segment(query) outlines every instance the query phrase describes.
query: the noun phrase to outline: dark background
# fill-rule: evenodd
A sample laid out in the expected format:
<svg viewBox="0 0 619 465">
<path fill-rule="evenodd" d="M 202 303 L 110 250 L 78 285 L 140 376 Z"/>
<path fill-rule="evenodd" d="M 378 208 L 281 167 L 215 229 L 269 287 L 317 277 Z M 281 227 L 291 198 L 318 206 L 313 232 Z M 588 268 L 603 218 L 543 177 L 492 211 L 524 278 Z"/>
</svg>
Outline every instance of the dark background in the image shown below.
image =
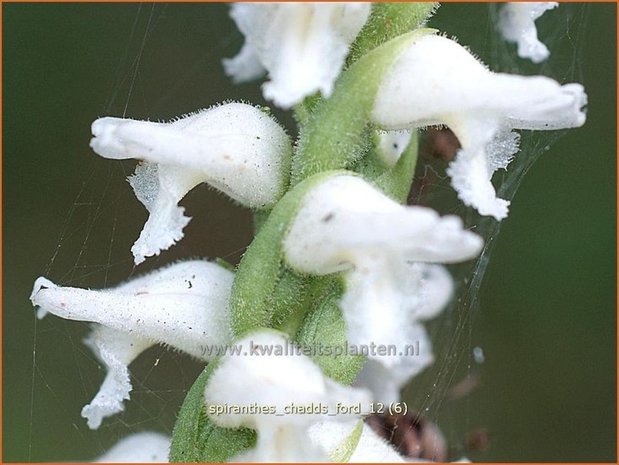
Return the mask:
<svg viewBox="0 0 619 465">
<path fill-rule="evenodd" d="M 94 395 L 105 373 L 81 342 L 88 325 L 50 317 L 36 322 L 28 299 L 34 279 L 41 274 L 65 286 L 104 287 L 178 258 L 222 256 L 235 264 L 251 238 L 251 215 L 202 185 L 182 201 L 192 219 L 183 241 L 168 252 L 134 269 L 129 251 L 147 215 L 124 180 L 134 163 L 99 159 L 88 147 L 90 123 L 101 115 L 164 120 L 232 98 L 264 103 L 256 85 L 233 86 L 221 71 L 220 58 L 234 55 L 243 41 L 221 4 L 3 4 L 3 277 L 3 456 L 5 461 L 85 460 L 97 455 L 127 433 L 149 429 L 170 433 L 179 405 L 201 366 L 188 358 L 159 348 L 151 349 L 132 365 L 135 387 L 125 413 L 104 421 L 100 431 L 89 432 L 79 411 Z M 560 80 L 574 79 L 585 84 L 589 97 L 589 117 L 585 127 L 567 132 L 545 151 L 524 179 L 496 243 L 479 296 L 479 304 L 465 326 L 459 360 L 423 374 L 405 393 L 412 408 L 431 406 L 426 413 L 442 427 L 457 457 L 463 454 L 476 461 L 614 461 L 616 440 L 615 175 L 616 4 L 563 5 L 540 20 L 540 37 L 549 37 L 553 58 L 541 68 L 513 58 L 513 48 L 502 45 L 492 25 L 493 6 L 444 4 L 431 24 L 460 38 L 494 69 L 511 72 L 515 62 L 523 74 L 543 73 Z M 456 383 L 463 374 L 480 378 L 480 385 L 464 398 L 449 401 L 444 392 L 432 392 L 433 378 Z M 490 432 L 490 446 L 486 453 L 473 453 L 463 447 L 468 433 L 483 427 Z M 438 322 L 437 348 L 450 339 L 449 328 L 457 325 L 454 308 Z M 485 364 L 476 365 L 469 354 L 476 345 L 484 348 Z M 280 120 L 291 127 L 291 118 L 275 111 Z"/>
</svg>

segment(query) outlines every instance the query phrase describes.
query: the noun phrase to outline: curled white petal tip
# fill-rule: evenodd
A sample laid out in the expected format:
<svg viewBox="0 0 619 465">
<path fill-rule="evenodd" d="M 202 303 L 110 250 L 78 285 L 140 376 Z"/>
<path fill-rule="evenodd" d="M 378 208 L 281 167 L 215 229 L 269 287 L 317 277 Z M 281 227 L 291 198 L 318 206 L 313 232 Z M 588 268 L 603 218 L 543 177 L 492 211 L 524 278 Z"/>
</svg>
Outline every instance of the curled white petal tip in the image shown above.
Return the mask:
<svg viewBox="0 0 619 465">
<path fill-rule="evenodd" d="M 549 78 L 541 76 L 518 76 L 491 72 L 465 49 L 454 41 L 441 36 L 429 35 L 419 39 L 405 50 L 388 72 L 379 88 L 372 113 L 372 120 L 383 129 L 417 128 L 432 125 L 447 125 L 457 136 L 462 148 L 449 170 L 454 188 L 465 203 L 475 208 L 482 214 L 501 219 L 507 215 L 508 202 L 498 199 L 490 181 L 495 170 L 506 167 L 517 148 L 514 136 L 510 136 L 512 141 L 500 151 L 496 141 L 513 129 L 550 130 L 579 127 L 585 123 L 587 97 L 583 87 L 574 83 L 562 85 Z"/>
<path fill-rule="evenodd" d="M 154 432 L 139 432 L 122 439 L 109 449 L 106 453 L 95 459 L 93 463 L 167 463 L 169 460 L 170 438 L 162 434 Z"/>
<path fill-rule="evenodd" d="M 269 116 L 258 108 L 243 103 L 229 103 L 193 114 L 170 123 L 159 123 L 108 117 L 98 119 L 92 125 L 93 138 L 90 144 L 94 151 L 105 158 L 118 159 L 136 158 L 143 161 L 129 181 L 137 197 L 149 211 L 149 218 L 139 238 L 132 249 L 137 264 L 171 246 L 183 237 L 183 229 L 190 220 L 176 204 L 196 185 L 206 182 L 249 208 L 266 208 L 272 206 L 282 194 L 287 180 L 288 164 L 292 149 L 289 139 L 283 129 Z"/>
<path fill-rule="evenodd" d="M 97 429 L 103 419 L 124 410 L 123 401 L 129 398 L 131 385 L 127 366 L 144 350 L 156 343 L 162 343 L 184 351 L 203 360 L 210 360 L 215 354 L 210 347 L 228 343 L 231 338 L 231 326 L 228 304 L 233 278 L 233 273 L 214 263 L 196 260 L 179 263 L 127 282 L 111 289 L 101 290 L 88 290 L 58 286 L 44 278 L 37 278 L 31 297 L 32 303 L 45 311 L 67 319 L 97 323 L 85 343 L 90 346 L 97 357 L 107 367 L 107 374 L 98 393 L 89 405 L 85 406 L 82 413 L 91 428 Z"/>
<path fill-rule="evenodd" d="M 512 42 L 516 42 L 518 47 L 518 56 L 522 58 L 527 58 L 536 64 L 544 61 L 549 57 L 550 53 L 546 45 L 539 41 L 535 21 L 547 11 L 555 8 L 559 6 L 559 2 L 508 2 L 501 8 L 498 26 L 505 40 Z"/>
<path fill-rule="evenodd" d="M 326 460 L 325 450 L 306 442 L 307 429 L 314 423 L 329 418 L 327 413 L 336 414 L 335 419 L 349 419 L 367 412 L 369 397 L 365 391 L 341 385 L 323 375 L 320 369 L 306 356 L 300 353 L 280 353 L 276 351 L 293 347 L 291 342 L 275 331 L 266 330 L 248 335 L 234 344 L 243 350 L 238 354 L 224 356 L 211 376 L 205 388 L 204 398 L 207 405 L 207 413 L 214 423 L 227 428 L 248 427 L 258 430 L 257 448 L 242 456 L 243 460 L 261 461 L 299 461 Z M 335 409 L 338 403 L 360 407 L 360 411 L 341 413 Z M 314 405 L 319 408 L 315 411 L 298 410 L 309 405 Z M 230 411 L 229 405 L 244 409 L 240 411 Z"/>
<path fill-rule="evenodd" d="M 320 91 L 326 98 L 330 95 L 335 81 L 341 70 L 350 45 L 367 20 L 372 6 L 368 3 L 336 3 L 326 4 L 304 3 L 275 3 L 265 4 L 237 3 L 232 6 L 231 16 L 245 37 L 245 43 L 239 54 L 231 59 L 224 60 L 225 72 L 238 82 L 243 82 L 260 76 L 263 69 L 268 70 L 269 80 L 263 87 L 265 97 L 283 108 L 290 108 L 308 96 Z"/>
</svg>

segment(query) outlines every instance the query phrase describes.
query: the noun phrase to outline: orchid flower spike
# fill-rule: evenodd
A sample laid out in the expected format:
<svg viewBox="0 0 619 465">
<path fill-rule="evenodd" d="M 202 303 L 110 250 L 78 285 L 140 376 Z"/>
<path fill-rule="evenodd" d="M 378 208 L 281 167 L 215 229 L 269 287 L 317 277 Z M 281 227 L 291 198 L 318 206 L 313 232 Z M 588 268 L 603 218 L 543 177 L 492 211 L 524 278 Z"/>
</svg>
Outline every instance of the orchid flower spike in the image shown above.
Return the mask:
<svg viewBox="0 0 619 465">
<path fill-rule="evenodd" d="M 541 76 L 519 76 L 491 72 L 465 49 L 454 41 L 440 36 L 428 35 L 420 38 L 405 50 L 387 73 L 379 88 L 371 117 L 378 126 L 384 129 L 402 129 L 445 124 L 456 134 L 462 147 L 447 171 L 460 199 L 467 205 L 476 208 L 480 214 L 493 216 L 499 221 L 507 216 L 509 202 L 498 198 L 491 182 L 492 174 L 499 168 L 506 168 L 517 148 L 518 136 L 510 129 L 527 129 L 550 130 L 583 126 L 586 118 L 583 108 L 588 100 L 581 84 L 567 84 L 562 86 L 552 79 Z"/>
<path fill-rule="evenodd" d="M 550 53 L 548 49 L 538 38 L 535 21 L 543 15 L 547 11 L 555 8 L 559 6 L 559 2 L 508 2 L 501 8 L 498 28 L 506 41 L 517 43 L 517 52 L 519 57 L 529 59 L 535 63 L 539 63 L 545 60 L 549 57 Z"/>
<path fill-rule="evenodd" d="M 341 385 L 325 376 L 309 357 L 293 350 L 294 345 L 279 333 L 272 330 L 264 330 L 247 336 L 234 344 L 245 352 L 238 354 L 229 354 L 223 357 L 207 382 L 204 395 L 208 414 L 213 422 L 220 426 L 228 428 L 248 427 L 257 430 L 257 443 L 255 448 L 234 460 L 275 462 L 280 461 L 321 461 L 327 459 L 327 453 L 322 447 L 307 440 L 308 429 L 314 424 L 328 418 L 350 420 L 368 412 L 369 397 L 365 391 Z M 338 406 L 355 407 L 355 411 L 339 412 Z M 316 410 L 306 411 L 308 405 L 316 406 Z"/>
<path fill-rule="evenodd" d="M 371 353 L 369 358 L 391 369 L 407 369 L 406 377 L 433 361 L 426 338 L 419 330 L 416 322 L 435 316 L 449 300 L 452 288 L 450 276 L 442 268 L 421 262 L 455 263 L 472 258 L 480 252 L 484 241 L 478 236 L 463 229 L 460 219 L 454 216 L 441 217 L 429 208 L 400 205 L 359 177 L 344 174 L 333 176 L 311 190 L 303 200 L 298 213 L 284 241 L 284 254 L 288 265 L 298 272 L 316 275 L 344 272 L 346 288 L 340 304 L 347 327 L 348 342 L 357 345 L 383 344 L 396 346 L 398 354 L 387 356 Z M 403 360 L 408 345 L 418 342 L 420 359 Z"/>
<path fill-rule="evenodd" d="M 369 17 L 371 3 L 237 3 L 232 6 L 230 14 L 245 37 L 245 43 L 237 56 L 223 61 L 225 71 L 237 82 L 244 82 L 261 77 L 267 71 L 270 79 L 263 87 L 264 97 L 285 109 L 302 102 L 305 97 L 320 91 L 325 98 L 331 95 L 333 85 L 341 70 L 351 44 Z"/>
<path fill-rule="evenodd" d="M 95 152 L 105 158 L 116 159 L 136 158 L 142 161 L 129 181 L 137 197 L 149 211 L 149 218 L 132 249 L 136 265 L 170 247 L 183 237 L 183 229 L 191 219 L 183 215 L 184 209 L 176 204 L 196 185 L 205 182 L 228 195 L 233 199 L 250 208 L 270 208 L 284 192 L 288 181 L 289 162 L 292 151 L 290 141 L 283 129 L 269 116 L 258 108 L 243 103 L 229 103 L 192 114 L 170 123 L 160 123 L 108 117 L 98 119 L 92 125 L 93 140 L 89 143 Z"/>
<path fill-rule="evenodd" d="M 168 458 L 170 446 L 170 438 L 159 433 L 151 432 L 140 432 L 122 439 L 112 447 L 104 454 L 97 458 L 93 463 L 168 463 Z"/>
<path fill-rule="evenodd" d="M 145 350 L 154 344 L 161 343 L 183 351 L 199 359 L 207 361 L 213 357 L 210 347 L 228 343 L 232 336 L 228 303 L 233 279 L 233 273 L 214 263 L 196 260 L 177 263 L 168 267 L 132 280 L 111 289 L 91 290 L 58 286 L 42 276 L 35 281 L 31 299 L 33 305 L 40 307 L 39 318 L 48 312 L 69 320 L 93 322 L 92 330 L 85 342 L 107 369 L 107 374 L 99 391 L 90 404 L 83 407 L 82 414 L 91 429 L 97 429 L 104 418 L 124 410 L 123 401 L 128 398 L 132 388 L 127 366 Z"/>
</svg>

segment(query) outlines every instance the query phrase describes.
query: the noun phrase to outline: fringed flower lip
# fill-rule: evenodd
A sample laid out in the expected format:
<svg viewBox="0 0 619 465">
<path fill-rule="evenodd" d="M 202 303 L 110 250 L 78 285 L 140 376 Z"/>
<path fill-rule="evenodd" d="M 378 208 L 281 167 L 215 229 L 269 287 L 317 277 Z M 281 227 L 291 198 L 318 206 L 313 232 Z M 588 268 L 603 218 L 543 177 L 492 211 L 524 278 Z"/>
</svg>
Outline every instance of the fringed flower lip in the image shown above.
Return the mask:
<svg viewBox="0 0 619 465">
<path fill-rule="evenodd" d="M 90 143 L 93 150 L 102 157 L 112 159 L 137 159 L 142 161 L 129 181 L 137 197 L 149 212 L 149 217 L 132 249 L 136 265 L 170 247 L 183 237 L 183 229 L 191 219 L 184 215 L 184 209 L 176 204 L 196 185 L 205 182 L 226 194 L 243 205 L 253 209 L 269 208 L 283 195 L 287 182 L 292 147 L 288 136 L 275 120 L 258 108 L 242 103 L 228 103 L 189 115 L 169 123 L 161 123 L 109 117 L 100 118 L 92 124 L 93 137 Z"/>
<path fill-rule="evenodd" d="M 535 22 L 538 19 L 547 11 L 559 7 L 559 2 L 508 2 L 500 9 L 498 27 L 504 39 L 517 44 L 517 52 L 519 57 L 529 59 L 534 63 L 540 63 L 548 58 L 550 54 L 549 50 L 538 38 L 538 34 Z"/>
<path fill-rule="evenodd" d="M 369 17 L 371 3 L 237 3 L 232 6 L 230 14 L 245 37 L 245 43 L 237 56 L 223 61 L 225 71 L 238 83 L 260 78 L 267 72 L 270 80 L 263 85 L 264 97 L 282 108 L 289 108 L 301 102 L 306 97 L 320 91 L 325 98 L 330 96 L 336 79 L 340 73 L 351 44 Z"/>
<path fill-rule="evenodd" d="M 90 322 L 94 323 L 90 334 L 84 342 L 92 349 L 96 356 L 107 368 L 107 374 L 99 391 L 90 404 L 84 407 L 82 414 L 92 429 L 98 428 L 104 418 L 124 410 L 123 400 L 128 399 L 132 388 L 128 369 L 128 365 L 150 346 L 161 343 L 183 351 L 199 359 L 207 361 L 214 356 L 210 347 L 229 343 L 232 336 L 228 303 L 234 273 L 212 262 L 194 260 L 174 264 L 168 267 L 134 279 L 111 289 L 91 290 L 58 286 L 42 276 L 35 281 L 31 299 L 33 305 L 40 307 L 39 315 L 50 313 L 65 319 Z"/>
<path fill-rule="evenodd" d="M 249 334 L 234 344 L 244 350 L 239 354 L 228 354 L 221 359 L 206 384 L 204 397 L 207 407 L 207 413 L 215 424 L 228 428 L 248 427 L 257 430 L 257 446 L 237 459 L 244 461 L 327 461 L 327 453 L 322 447 L 307 440 L 308 429 L 315 423 L 329 419 L 351 420 L 369 412 L 369 396 L 366 391 L 344 386 L 323 375 L 320 369 L 308 356 L 298 353 L 284 355 L 277 353 L 277 347 L 281 348 L 291 343 L 282 334 L 272 330 L 262 330 Z M 298 410 L 312 404 L 318 406 L 319 410 L 312 412 Z M 338 406 L 355 407 L 354 411 L 339 411 Z M 230 411 L 229 406 L 239 407 L 239 412 Z"/>
<path fill-rule="evenodd" d="M 587 96 L 582 85 L 574 83 L 562 85 L 549 78 L 541 76 L 521 76 L 491 72 L 466 49 L 453 40 L 437 35 L 423 36 L 404 51 L 387 73 L 379 88 L 371 116 L 375 124 L 384 129 L 420 128 L 435 125 L 446 125 L 455 133 L 462 147 L 448 169 L 453 186 L 464 203 L 477 209 L 479 213 L 501 220 L 507 216 L 509 202 L 498 198 L 491 182 L 492 174 L 499 168 L 506 168 L 518 148 L 518 135 L 510 132 L 512 129 L 545 130 L 580 127 L 586 120 L 585 109 Z"/>
<path fill-rule="evenodd" d="M 380 364 L 388 370 L 398 370 L 398 375 L 389 386 L 390 393 L 385 397 L 394 397 L 393 392 L 401 387 L 403 378 L 408 379 L 433 361 L 430 343 L 417 322 L 433 317 L 445 307 L 451 297 L 452 283 L 448 272 L 435 263 L 454 263 L 473 258 L 481 251 L 483 240 L 475 234 L 464 229 L 459 218 L 452 216 L 441 217 L 431 209 L 422 207 L 407 207 L 400 205 L 359 177 L 343 174 L 333 176 L 312 189 L 305 197 L 284 242 L 285 260 L 291 268 L 301 273 L 319 275 L 343 272 L 346 287 L 340 303 L 346 325 L 348 342 L 357 345 L 381 344 L 395 346 L 397 353 L 390 356 L 370 354 L 370 360 Z M 406 347 L 416 341 L 424 348 L 414 359 L 406 360 Z"/>
</svg>

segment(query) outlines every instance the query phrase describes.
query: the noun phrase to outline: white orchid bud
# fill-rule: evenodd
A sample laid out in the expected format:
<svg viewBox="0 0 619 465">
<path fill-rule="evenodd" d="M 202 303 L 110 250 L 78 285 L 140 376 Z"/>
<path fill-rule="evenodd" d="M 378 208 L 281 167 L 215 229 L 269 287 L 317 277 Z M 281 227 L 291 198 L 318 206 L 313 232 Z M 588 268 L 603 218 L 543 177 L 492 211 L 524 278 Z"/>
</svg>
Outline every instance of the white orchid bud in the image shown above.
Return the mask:
<svg viewBox="0 0 619 465">
<path fill-rule="evenodd" d="M 449 301 L 452 288 L 451 279 L 447 272 L 439 267 L 414 262 L 432 262 L 451 263 L 471 259 L 480 252 L 484 241 L 478 236 L 463 229 L 461 221 L 455 216 L 440 217 L 433 210 L 422 207 L 406 207 L 398 204 L 360 178 L 347 175 L 337 175 L 318 185 L 306 195 L 283 244 L 286 262 L 297 272 L 321 275 L 344 271 L 346 289 L 340 304 L 347 327 L 348 342 L 357 345 L 382 344 L 395 346 L 398 352 L 388 357 L 370 353 L 370 357 L 390 369 L 408 363 L 424 366 L 433 360 L 428 344 L 423 344 L 425 349 L 414 362 L 402 362 L 407 346 L 416 342 L 417 327 L 415 322 L 432 317 Z M 404 370 L 405 376 L 410 377 L 410 373 Z"/>
<path fill-rule="evenodd" d="M 153 432 L 140 432 L 129 436 L 120 440 L 104 454 L 97 458 L 93 463 L 168 463 L 168 457 L 170 446 L 170 438 L 162 434 Z"/>
<path fill-rule="evenodd" d="M 35 306 L 39 306 L 42 310 L 66 319 L 96 323 L 85 342 L 106 367 L 108 371 L 101 388 L 91 403 L 84 407 L 82 414 L 92 429 L 98 428 L 104 418 L 124 410 L 123 400 L 128 399 L 132 388 L 127 366 L 142 352 L 154 344 L 161 343 L 181 350 L 206 362 L 215 355 L 210 348 L 230 342 L 232 335 L 228 302 L 234 274 L 219 265 L 204 261 L 181 262 L 106 290 L 86 290 L 77 288 L 61 287 L 42 277 L 36 279 L 30 299 Z"/>
<path fill-rule="evenodd" d="M 231 16 L 245 37 L 245 43 L 238 56 L 223 61 L 225 71 L 239 83 L 261 77 L 267 70 L 270 80 L 263 85 L 264 96 L 283 108 L 289 108 L 300 102 L 306 97 L 319 91 L 326 97 L 330 96 L 334 83 L 342 68 L 350 46 L 370 15 L 371 3 L 237 3 L 232 6 Z"/>
<path fill-rule="evenodd" d="M 290 141 L 282 128 L 269 116 L 259 109 L 247 104 L 229 103 L 193 114 L 169 123 L 160 123 L 107 117 L 96 120 L 92 125 L 93 138 L 90 144 L 94 151 L 105 158 L 116 159 L 136 158 L 145 162 L 136 167 L 136 171 L 129 181 L 137 197 L 149 211 L 149 218 L 132 250 L 137 265 L 147 257 L 159 254 L 183 237 L 183 229 L 191 219 L 183 215 L 184 209 L 176 204 L 196 185 L 206 182 L 249 208 L 267 208 L 273 205 L 284 192 L 287 181 L 291 151 Z"/>
<path fill-rule="evenodd" d="M 578 127 L 584 124 L 586 117 L 583 109 L 588 99 L 581 84 L 567 84 L 562 86 L 553 80 L 542 76 L 518 76 L 491 72 L 464 48 L 452 40 L 437 35 L 427 35 L 420 38 L 403 53 L 387 73 L 379 89 L 371 116 L 374 122 L 384 129 L 402 129 L 446 124 L 456 134 L 462 147 L 448 171 L 459 197 L 466 205 L 473 206 L 483 215 L 490 215 L 499 220 L 507 216 L 509 201 L 498 199 L 490 180 L 495 170 L 506 167 L 517 148 L 517 135 L 510 133 L 510 129 L 530 129 L 547 130 Z"/>
<path fill-rule="evenodd" d="M 535 21 L 543 15 L 547 11 L 555 8 L 559 6 L 559 2 L 508 2 L 501 9 L 498 27 L 505 40 L 517 43 L 518 48 L 517 51 L 519 57 L 529 59 L 535 63 L 539 63 L 547 59 L 550 54 L 548 49 L 538 38 Z"/>
<path fill-rule="evenodd" d="M 378 135 L 378 142 L 376 146 L 377 153 L 381 160 L 389 167 L 395 166 L 401 155 L 407 148 L 410 142 L 412 135 L 412 130 L 407 130 L 382 131 Z"/>
<path fill-rule="evenodd" d="M 224 356 L 206 384 L 204 397 L 211 420 L 218 425 L 229 428 L 248 427 L 256 430 L 258 435 L 256 448 L 241 457 L 242 461 L 314 461 L 327 459 L 325 450 L 307 440 L 307 431 L 312 424 L 329 418 L 349 420 L 367 412 L 369 397 L 365 391 L 344 386 L 326 377 L 310 358 L 298 352 L 294 352 L 292 343 L 274 331 L 265 331 L 251 334 L 236 343 L 236 347 L 242 347 L 242 352 Z M 338 406 L 355 407 L 354 411 L 341 411 Z"/>
</svg>

